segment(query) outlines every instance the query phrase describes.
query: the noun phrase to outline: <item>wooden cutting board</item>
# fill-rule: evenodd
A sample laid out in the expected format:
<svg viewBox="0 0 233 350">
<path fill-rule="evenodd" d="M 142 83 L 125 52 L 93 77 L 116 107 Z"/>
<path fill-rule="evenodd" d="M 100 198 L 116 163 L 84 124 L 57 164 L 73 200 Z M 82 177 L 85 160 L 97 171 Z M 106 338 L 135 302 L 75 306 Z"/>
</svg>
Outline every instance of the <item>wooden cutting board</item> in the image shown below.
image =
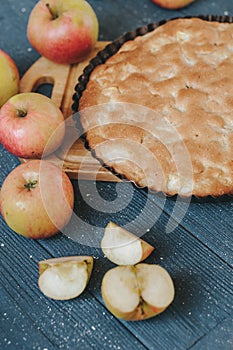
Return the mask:
<svg viewBox="0 0 233 350">
<path fill-rule="evenodd" d="M 102 49 L 106 46 L 108 42 L 98 42 L 93 51 L 87 58 L 87 59 L 79 63 L 71 65 L 58 64 L 50 61 L 44 57 L 40 57 L 28 70 L 21 79 L 20 86 L 20 92 L 35 92 L 42 84 L 52 84 L 52 91 L 51 98 L 61 110 L 67 122 L 66 129 L 66 135 L 65 140 L 70 140 L 74 135 L 74 139 L 78 138 L 74 134 L 77 133 L 74 123 L 69 117 L 72 115 L 72 97 L 75 91 L 74 89 L 79 77 L 82 73 L 84 68 L 88 65 L 89 61 Z M 120 181 L 120 179 L 104 168 L 100 166 L 100 164 L 96 159 L 92 157 L 91 152 L 85 149 L 84 145 L 82 140 L 79 139 L 74 142 L 67 152 L 67 148 L 65 144 L 57 151 L 47 158 L 62 167 L 71 179 L 86 179 L 91 180 L 95 179 L 99 181 Z M 23 162 L 27 161 L 24 159 L 19 159 Z"/>
</svg>

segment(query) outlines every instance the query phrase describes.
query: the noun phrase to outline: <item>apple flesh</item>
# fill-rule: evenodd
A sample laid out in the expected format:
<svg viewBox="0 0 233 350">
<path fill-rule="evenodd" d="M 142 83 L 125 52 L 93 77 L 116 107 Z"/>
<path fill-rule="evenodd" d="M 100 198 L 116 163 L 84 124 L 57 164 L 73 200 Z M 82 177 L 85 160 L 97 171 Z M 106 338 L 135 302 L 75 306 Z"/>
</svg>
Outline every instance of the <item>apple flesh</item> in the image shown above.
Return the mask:
<svg viewBox="0 0 233 350">
<path fill-rule="evenodd" d="M 38 282 L 39 288 L 44 295 L 50 298 L 58 300 L 67 300 L 75 298 L 81 294 L 85 289 L 87 285 L 91 275 L 93 267 L 93 258 L 90 256 L 71 256 L 69 257 L 64 257 L 45 260 L 39 262 L 39 278 Z"/>
<path fill-rule="evenodd" d="M 67 174 L 54 164 L 48 161 L 42 160 L 32 160 L 17 167 L 5 178 L 0 193 L 0 210 L 2 215 L 9 227 L 17 233 L 29 238 L 36 239 L 47 238 L 54 235 L 60 231 L 69 221 L 73 212 L 74 200 L 74 193 L 72 184 Z"/>
<path fill-rule="evenodd" d="M 54 62 L 65 64 L 69 64 L 76 63 L 86 58 L 93 49 L 97 40 L 98 34 L 98 21 L 95 13 L 91 6 L 85 0 L 41 0 L 34 7 L 30 15 L 27 28 L 27 33 L 29 41 L 34 48 L 43 56 Z"/>
<path fill-rule="evenodd" d="M 195 0 L 152 0 L 154 3 L 162 7 L 169 9 L 177 9 L 182 8 L 192 3 Z"/>
<path fill-rule="evenodd" d="M 174 298 L 174 287 L 172 279 L 166 270 L 160 266 L 141 263 L 134 266 L 118 266 L 108 271 L 104 276 L 101 287 L 102 297 L 107 307 L 112 314 L 121 319 L 134 321 L 147 319 L 157 315 L 165 310 L 170 305 Z"/>
<path fill-rule="evenodd" d="M 0 141 L 7 150 L 18 157 L 30 159 L 37 159 L 47 155 L 55 151 L 62 143 L 65 133 L 65 126 L 63 114 L 53 101 L 49 98 L 41 94 L 29 92 L 17 94 L 10 98 L 2 107 L 0 111 Z"/>
<path fill-rule="evenodd" d="M 109 222 L 105 229 L 103 239 L 102 237 L 101 246 L 102 250 L 105 255 L 109 260 L 118 265 L 133 265 L 139 263 L 145 259 L 151 254 L 154 249 L 154 247 L 149 244 L 135 235 L 112 222 Z"/>
<path fill-rule="evenodd" d="M 9 98 L 18 93 L 19 87 L 19 74 L 18 69 L 11 57 L 5 52 L 4 51 L 0 49 L 0 77 L 1 75 L 0 84 L 0 108 Z"/>
</svg>

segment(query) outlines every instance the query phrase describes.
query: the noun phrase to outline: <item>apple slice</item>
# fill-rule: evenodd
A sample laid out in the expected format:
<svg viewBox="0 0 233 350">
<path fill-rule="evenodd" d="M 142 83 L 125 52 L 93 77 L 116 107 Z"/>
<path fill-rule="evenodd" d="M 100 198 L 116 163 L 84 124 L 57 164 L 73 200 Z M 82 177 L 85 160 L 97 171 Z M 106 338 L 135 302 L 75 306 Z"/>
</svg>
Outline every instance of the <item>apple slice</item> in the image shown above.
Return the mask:
<svg viewBox="0 0 233 350">
<path fill-rule="evenodd" d="M 162 312 L 170 305 L 174 298 L 174 287 L 172 279 L 166 270 L 162 266 L 142 263 L 134 266 L 118 266 L 108 271 L 104 276 L 101 289 L 103 299 L 107 307 L 112 314 L 119 318 L 132 321 L 141 320 L 153 317 Z"/>
<path fill-rule="evenodd" d="M 114 263 L 118 265 L 134 265 L 142 261 L 148 257 L 155 248 L 149 244 L 135 235 L 112 222 L 109 222 L 105 229 L 104 235 L 101 242 L 101 247 L 103 252 L 108 259 Z"/>
<path fill-rule="evenodd" d="M 72 256 L 68 257 L 64 257 L 45 260 L 39 262 L 39 274 L 40 274 L 38 282 L 39 287 L 43 294 L 50 298 L 58 300 L 68 300 L 76 297 L 80 295 L 84 290 L 89 280 L 92 271 L 93 265 L 93 258 L 89 256 Z"/>
</svg>

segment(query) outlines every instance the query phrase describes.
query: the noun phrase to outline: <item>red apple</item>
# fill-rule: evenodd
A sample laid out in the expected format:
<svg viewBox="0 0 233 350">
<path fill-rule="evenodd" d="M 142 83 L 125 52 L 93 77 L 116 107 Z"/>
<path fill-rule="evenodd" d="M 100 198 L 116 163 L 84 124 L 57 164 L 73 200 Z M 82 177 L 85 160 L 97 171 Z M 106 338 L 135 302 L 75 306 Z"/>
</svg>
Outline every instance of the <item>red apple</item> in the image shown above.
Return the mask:
<svg viewBox="0 0 233 350">
<path fill-rule="evenodd" d="M 28 23 L 27 33 L 29 41 L 34 48 L 43 56 L 54 62 L 65 64 L 70 64 L 78 62 L 84 59 L 92 50 L 97 40 L 98 34 L 98 21 L 95 13 L 91 6 L 84 0 L 40 0 L 33 9 L 30 15 Z"/>
<path fill-rule="evenodd" d="M 0 107 L 12 96 L 18 93 L 19 85 L 19 73 L 17 67 L 11 57 L 6 53 L 2 50 L 0 48 L 0 78 L 1 76 L 0 83 Z"/>
<path fill-rule="evenodd" d="M 178 9 L 186 6 L 193 2 L 195 0 L 152 0 L 154 3 L 162 7 L 169 9 Z"/>
<path fill-rule="evenodd" d="M 3 183 L 0 194 L 0 207 L 1 213 L 6 222 L 15 232 L 27 237 L 35 239 L 47 238 L 55 234 L 65 226 L 69 221 L 71 216 L 74 203 L 74 193 L 72 183 L 64 171 L 53 163 L 45 160 L 32 160 L 17 167 L 8 175 Z"/>
<path fill-rule="evenodd" d="M 40 158 L 55 151 L 61 144 L 65 133 L 65 126 L 63 114 L 53 101 L 49 98 L 38 93 L 22 93 L 11 97 L 2 107 L 0 111 L 0 141 L 7 150 L 18 157 L 27 158 Z"/>
</svg>

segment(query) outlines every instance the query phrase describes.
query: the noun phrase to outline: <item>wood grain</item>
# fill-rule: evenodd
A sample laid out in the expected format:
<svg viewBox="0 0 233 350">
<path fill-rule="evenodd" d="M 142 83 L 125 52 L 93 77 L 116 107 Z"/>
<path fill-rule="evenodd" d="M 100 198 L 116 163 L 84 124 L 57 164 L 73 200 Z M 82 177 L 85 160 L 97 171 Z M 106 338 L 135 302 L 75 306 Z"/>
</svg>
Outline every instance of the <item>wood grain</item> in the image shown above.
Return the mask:
<svg viewBox="0 0 233 350">
<path fill-rule="evenodd" d="M 3 222 L 2 218 L 0 218 L 0 226 L 4 231 L 1 241 L 4 239 L 4 247 L 1 247 L 0 290 L 1 306 L 1 312 L 0 319 L 1 329 L 6 338 L 6 349 L 39 349 L 39 345 L 44 347 L 40 348 L 58 349 L 61 347 L 65 349 L 91 349 L 94 344 L 97 349 L 100 348 L 108 350 L 111 347 L 128 349 L 131 344 L 135 350 L 145 350 L 145 348 L 130 332 L 126 332 L 123 324 L 116 322 L 114 318 L 107 312 L 105 306 L 100 304 L 98 300 L 93 296 L 88 288 L 82 296 L 75 300 L 65 302 L 52 300 L 47 298 L 39 291 L 37 283 L 38 277 L 38 261 L 53 256 L 48 249 L 38 242 L 29 240 L 11 232 Z M 52 240 L 57 243 L 62 241 L 67 247 L 65 254 L 70 256 L 73 249 L 77 254 L 81 253 L 78 245 L 67 238 L 63 240 Z M 12 327 L 12 333 L 15 337 L 8 338 L 10 330 L 7 327 Z M 112 334 L 118 334 L 120 338 L 115 338 Z M 98 267 L 94 266 L 95 275 Z M 72 249 L 69 248 L 69 243 L 72 243 Z M 7 345 L 8 339 L 12 342 Z M 61 248 L 60 254 L 64 253 Z M 49 239 L 45 245 L 49 244 Z M 10 305 L 7 304 L 11 301 Z"/>
<path fill-rule="evenodd" d="M 191 347 L 190 349 L 195 350 L 209 350 L 213 349 L 213 347 L 217 349 L 232 350 L 233 344 L 233 340 L 232 329 L 229 329 L 229 324 L 232 325 L 233 321 L 232 317 L 230 317 L 225 319 L 221 322 L 212 330 L 204 336 Z M 215 345 L 210 345 L 210 344 L 214 344 Z"/>
<path fill-rule="evenodd" d="M 145 215 L 141 216 L 139 222 L 133 224 L 132 232 L 139 233 L 141 229 L 154 220 L 154 226 L 142 237 L 155 247 L 155 252 L 146 261 L 150 263 L 157 263 L 165 267 L 170 273 L 174 280 L 176 291 L 176 296 L 174 302 L 164 313 L 153 319 L 143 322 L 124 323 L 127 330 L 136 335 L 142 344 L 149 349 L 187 349 L 194 344 L 207 333 L 231 314 L 231 305 L 232 296 L 231 285 L 231 268 L 201 242 L 182 226 L 177 227 L 175 231 L 170 233 L 165 232 L 166 224 L 170 218 L 168 214 L 157 208 L 155 202 L 150 202 Z M 94 209 L 85 204 L 77 187 L 76 188 L 76 197 L 79 202 L 77 206 L 80 210 L 76 213 L 83 221 L 83 226 L 80 222 L 76 236 L 76 243 L 80 253 L 91 250 L 96 257 L 95 264 L 96 268 L 90 281 L 89 289 L 99 302 L 103 303 L 100 293 L 101 280 L 105 272 L 114 265 L 104 258 L 102 252 L 93 246 L 93 248 L 80 244 L 79 237 L 90 234 L 95 235 L 100 224 L 104 224 L 103 218 L 107 218 L 109 214 L 101 212 L 101 198 L 97 200 L 92 193 L 89 181 L 85 183 L 86 189 L 82 188 L 82 196 L 90 193 L 99 210 Z M 145 192 L 135 190 L 131 203 L 114 216 L 115 221 L 120 224 L 124 223 L 126 218 L 133 221 L 139 215 L 145 205 Z M 53 255 L 64 254 L 67 250 L 73 252 L 75 242 L 63 238 L 61 242 L 40 242 Z M 130 184 L 122 183 L 118 185 L 117 195 L 124 201 L 131 195 Z M 101 184 L 98 188 L 100 194 L 106 194 L 106 184 Z"/>
<path fill-rule="evenodd" d="M 126 203 L 131 198 L 122 210 L 101 212 L 101 199 L 95 199 L 92 188 L 93 181 L 79 181 L 82 186 L 82 193 L 75 179 L 75 211 L 80 219 L 80 224 L 72 229 L 82 237 L 96 238 L 109 220 L 114 220 L 120 224 L 132 222 L 132 231 L 137 233 L 153 225 L 143 238 L 155 246 L 155 252 L 147 261 L 161 264 L 168 269 L 175 281 L 176 294 L 174 302 L 164 313 L 155 318 L 144 322 L 134 323 L 119 321 L 108 312 L 103 304 L 100 294 L 101 279 L 105 271 L 114 266 L 103 257 L 102 253 L 98 248 L 86 246 L 61 234 L 44 241 L 31 241 L 13 233 L 0 217 L 0 326 L 1 332 L 0 349 L 5 350 L 88 350 L 92 349 L 99 350 L 228 350 L 233 349 L 232 330 L 232 272 L 231 265 L 232 229 L 232 206 L 230 202 L 200 203 L 192 202 L 183 220 L 173 233 L 166 234 L 166 227 L 172 213 L 174 224 L 178 221 L 179 212 L 173 213 L 174 205 L 173 199 L 167 199 L 163 210 L 162 200 L 153 196 L 150 200 L 148 210 L 144 211 L 147 195 L 144 191 L 130 190 L 130 184 L 110 182 L 96 182 L 97 192 L 108 202 L 110 210 L 118 196 Z M 203 12 L 221 14 L 225 11 L 233 14 L 233 2 L 227 0 L 207 2 L 200 0 L 181 10 L 170 12 L 157 6 L 151 1 L 144 3 L 134 0 L 102 1 L 90 0 L 99 18 L 101 39 L 113 40 L 124 32 L 150 22 L 182 15 L 198 15 Z M 40 292 L 37 285 L 38 271 L 37 264 L 39 260 L 51 257 L 84 253 L 95 255 L 95 264 L 92 277 L 86 290 L 80 298 L 65 302 L 54 302 L 44 297 Z M 26 0 L 18 1 L 2 0 L 0 21 L 2 32 L 1 48 L 11 55 L 19 67 L 20 72 L 24 73 L 39 56 L 34 50 L 29 51 L 26 30 L 28 15 L 38 0 Z M 19 160 L 0 146 L 0 186 L 9 172 L 19 164 Z M 97 208 L 92 208 L 93 200 Z M 85 222 L 90 225 L 88 230 Z M 137 222 L 132 221 L 138 218 Z"/>
<path fill-rule="evenodd" d="M 193 236 L 201 242 L 209 249 L 217 254 L 221 259 L 232 267 L 233 265 L 233 237 L 232 233 L 233 229 L 233 222 L 228 218 L 232 216 L 232 197 L 228 196 L 216 199 L 212 198 L 208 198 L 205 200 L 198 201 L 195 197 L 191 200 L 188 206 L 180 198 L 177 202 L 175 198 L 167 201 L 164 207 L 162 198 L 158 196 L 151 195 L 150 199 L 165 211 L 170 216 L 187 230 L 192 233 Z"/>
</svg>

